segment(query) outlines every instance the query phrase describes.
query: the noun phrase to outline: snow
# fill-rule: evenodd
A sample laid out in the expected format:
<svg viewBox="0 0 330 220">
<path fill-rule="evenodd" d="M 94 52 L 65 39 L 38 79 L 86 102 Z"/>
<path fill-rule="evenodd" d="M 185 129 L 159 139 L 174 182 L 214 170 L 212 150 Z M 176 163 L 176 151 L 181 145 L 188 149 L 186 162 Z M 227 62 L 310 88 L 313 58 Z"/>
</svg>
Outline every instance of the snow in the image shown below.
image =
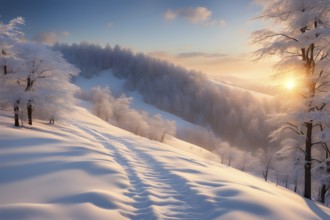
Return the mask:
<svg viewBox="0 0 330 220">
<path fill-rule="evenodd" d="M 176 121 L 176 126 L 179 130 L 183 130 L 186 128 L 198 127 L 197 126 L 175 115 L 169 113 L 165 111 L 161 110 L 154 106 L 150 104 L 144 103 L 142 95 L 135 91 L 129 91 L 125 90 L 125 80 L 119 79 L 113 75 L 111 70 L 106 70 L 101 72 L 90 79 L 88 79 L 81 77 L 76 79 L 75 84 L 82 89 L 87 91 L 94 87 L 98 86 L 103 87 L 109 87 L 111 91 L 114 95 L 118 97 L 122 94 L 124 94 L 129 97 L 133 97 L 131 106 L 132 108 L 141 111 L 145 111 L 151 115 L 155 115 L 159 114 L 165 119 L 169 121 Z M 90 105 L 86 104 L 84 106 L 88 107 Z"/>
<path fill-rule="evenodd" d="M 1 111 L 0 121 L 0 219 L 141 219 L 243 219 L 247 220 L 258 219 L 330 219 L 330 209 L 305 199 L 294 193 L 237 170 L 209 160 L 208 155 L 202 153 L 198 147 L 173 139 L 164 144 L 142 138 L 112 126 L 92 115 L 84 108 L 76 107 L 74 112 L 70 112 L 71 120 L 67 122 L 57 122 L 53 126 L 37 120 L 33 127 L 13 128 L 11 114 Z"/>
<path fill-rule="evenodd" d="M 88 220 L 117 219 L 240 219 L 246 220 L 267 219 L 330 219 L 330 209 L 303 198 L 293 192 L 227 166 L 217 163 L 219 157 L 206 150 L 172 137 L 166 139 L 164 143 L 155 142 L 132 134 L 111 125 L 93 115 L 85 108 L 88 104 L 81 102 L 82 107 L 78 107 L 66 117 L 71 119 L 51 125 L 37 120 L 32 127 L 27 125 L 21 128 L 14 128 L 10 112 L 0 111 L 0 219 L 84 219 Z M 123 94 L 123 81 L 113 77 L 110 71 L 105 71 L 91 80 L 78 78 L 75 83 L 82 88 L 87 90 L 95 86 L 109 86 L 115 95 Z M 179 127 L 195 126 L 175 116 L 160 110 L 143 102 L 142 98 L 135 92 L 124 92 L 133 98 L 133 108 L 146 111 L 150 114 L 160 114 L 168 120 L 175 120 Z"/>
</svg>

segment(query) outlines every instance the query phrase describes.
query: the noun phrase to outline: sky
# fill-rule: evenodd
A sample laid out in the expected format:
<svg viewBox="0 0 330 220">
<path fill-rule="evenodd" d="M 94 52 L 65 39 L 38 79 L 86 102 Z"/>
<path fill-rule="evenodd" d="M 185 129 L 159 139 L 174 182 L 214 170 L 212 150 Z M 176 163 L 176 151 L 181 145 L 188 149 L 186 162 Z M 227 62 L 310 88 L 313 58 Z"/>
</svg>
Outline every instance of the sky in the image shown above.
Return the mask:
<svg viewBox="0 0 330 220">
<path fill-rule="evenodd" d="M 51 45 L 56 42 L 75 43 L 85 41 L 102 45 L 110 44 L 111 46 L 118 45 L 159 58 L 164 59 L 187 68 L 205 72 L 210 78 L 217 79 L 230 75 L 258 82 L 266 82 L 271 72 L 270 63 L 265 61 L 252 62 L 251 52 L 255 49 L 249 42 L 250 32 L 261 28 L 262 24 L 254 20 L 260 11 L 260 7 L 250 0 L 109 0 L 0 0 L 0 18 L 3 22 L 7 22 L 11 19 L 20 16 L 25 18 L 26 24 L 22 28 L 28 39 L 42 42 Z"/>
</svg>

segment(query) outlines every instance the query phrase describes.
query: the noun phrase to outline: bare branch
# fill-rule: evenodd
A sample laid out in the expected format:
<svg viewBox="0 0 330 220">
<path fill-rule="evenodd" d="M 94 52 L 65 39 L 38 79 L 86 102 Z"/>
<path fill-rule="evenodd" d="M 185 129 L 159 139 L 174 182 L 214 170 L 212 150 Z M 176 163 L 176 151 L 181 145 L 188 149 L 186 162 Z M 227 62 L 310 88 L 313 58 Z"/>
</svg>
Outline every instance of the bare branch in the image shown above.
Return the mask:
<svg viewBox="0 0 330 220">
<path fill-rule="evenodd" d="M 290 148 L 286 148 L 289 150 L 297 149 L 303 153 L 304 154 L 305 154 L 305 150 L 304 150 L 300 147 L 294 147 Z"/>
<path fill-rule="evenodd" d="M 260 42 L 266 40 L 266 39 L 280 36 L 284 37 L 288 39 L 293 40 L 297 42 L 299 42 L 299 40 L 295 38 L 289 36 L 285 34 L 279 33 L 274 33 L 276 34 L 268 35 L 263 37 L 258 40 L 256 40 L 256 42 Z"/>
<path fill-rule="evenodd" d="M 283 127 L 283 130 L 288 129 L 299 135 L 303 135 L 305 134 L 301 131 L 298 131 L 291 127 Z"/>
<path fill-rule="evenodd" d="M 319 111 L 322 111 L 323 109 L 323 108 L 328 104 L 324 103 L 320 106 L 322 107 L 318 107 L 317 105 L 316 109 Z"/>
<path fill-rule="evenodd" d="M 320 60 L 321 60 L 325 59 L 328 55 L 328 53 L 327 53 L 323 55 Z"/>
<path fill-rule="evenodd" d="M 311 161 L 315 161 L 319 163 L 321 163 L 323 162 L 317 159 L 313 158 L 312 157 Z"/>
<path fill-rule="evenodd" d="M 264 39 L 275 37 L 278 36 L 282 36 L 289 39 L 293 40 L 297 42 L 298 42 L 300 41 L 295 38 L 288 36 L 285 34 L 275 34 L 271 36 L 270 36 Z"/>
<path fill-rule="evenodd" d="M 321 146 L 325 143 L 321 141 L 318 142 L 315 142 L 311 144 L 314 145 L 321 145 Z"/>
<path fill-rule="evenodd" d="M 41 71 L 37 74 L 39 75 L 38 78 L 41 78 L 39 76 L 46 72 L 52 70 L 50 69 L 46 69 Z"/>
</svg>

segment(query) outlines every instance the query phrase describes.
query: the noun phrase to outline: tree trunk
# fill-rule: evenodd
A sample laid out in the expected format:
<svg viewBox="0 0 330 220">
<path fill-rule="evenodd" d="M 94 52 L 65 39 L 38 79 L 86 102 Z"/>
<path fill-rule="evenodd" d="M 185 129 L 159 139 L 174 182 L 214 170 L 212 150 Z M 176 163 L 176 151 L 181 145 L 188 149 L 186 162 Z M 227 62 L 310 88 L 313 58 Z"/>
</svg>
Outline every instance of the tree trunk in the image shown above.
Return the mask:
<svg viewBox="0 0 330 220">
<path fill-rule="evenodd" d="M 268 160 L 264 170 L 263 172 L 263 176 L 266 182 L 267 182 L 268 178 L 269 171 L 270 167 L 271 160 Z"/>
<path fill-rule="evenodd" d="M 298 181 L 295 181 L 294 187 L 294 191 L 296 194 L 298 187 Z"/>
<path fill-rule="evenodd" d="M 32 112 L 33 110 L 32 105 L 32 101 L 33 100 L 29 99 L 27 104 L 27 108 L 28 122 L 29 125 L 32 125 Z M 31 91 L 32 87 L 34 83 L 34 79 L 33 81 L 30 76 L 28 76 L 27 81 L 26 89 L 25 90 L 26 92 Z"/>
<path fill-rule="evenodd" d="M 325 202 L 325 196 L 327 192 L 327 188 L 325 184 L 322 184 L 321 188 L 320 189 L 319 197 L 318 201 L 324 204 Z"/>
<path fill-rule="evenodd" d="M 306 132 L 305 151 L 305 156 L 304 175 L 305 178 L 304 183 L 304 197 L 310 199 L 311 199 L 311 189 L 312 185 L 311 178 L 311 162 L 312 164 L 311 157 L 312 139 L 312 132 L 313 126 L 312 122 L 308 122 L 307 124 L 306 122 L 307 134 Z"/>
<path fill-rule="evenodd" d="M 20 126 L 19 121 L 19 100 L 17 100 L 14 106 L 14 124 L 17 128 L 18 127 Z"/>
<path fill-rule="evenodd" d="M 164 132 L 161 137 L 160 141 L 162 144 L 164 140 L 166 135 L 166 132 Z"/>
<path fill-rule="evenodd" d="M 290 176 L 286 175 L 285 183 L 285 187 L 288 188 L 288 185 L 289 177 Z"/>
<path fill-rule="evenodd" d="M 267 182 L 268 178 L 268 169 L 267 169 L 263 171 L 263 176 L 265 181 Z"/>
<path fill-rule="evenodd" d="M 28 124 L 31 125 L 32 125 L 32 105 L 30 101 L 29 101 L 27 105 L 27 109 L 28 119 Z"/>
<path fill-rule="evenodd" d="M 7 66 L 6 63 L 3 67 L 4 75 L 7 75 L 8 71 L 7 73 Z M 6 51 L 3 49 L 1 51 L 3 56 L 4 55 L 5 56 L 6 55 Z"/>
<path fill-rule="evenodd" d="M 276 173 L 276 186 L 280 185 L 279 184 L 279 175 L 277 171 Z"/>
</svg>

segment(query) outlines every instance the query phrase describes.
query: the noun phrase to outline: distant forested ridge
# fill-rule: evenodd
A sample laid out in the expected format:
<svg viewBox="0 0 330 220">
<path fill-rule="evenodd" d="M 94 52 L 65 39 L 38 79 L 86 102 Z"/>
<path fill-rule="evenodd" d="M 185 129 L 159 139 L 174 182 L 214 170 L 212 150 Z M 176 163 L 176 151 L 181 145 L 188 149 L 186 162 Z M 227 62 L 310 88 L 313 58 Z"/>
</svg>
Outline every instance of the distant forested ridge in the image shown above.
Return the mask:
<svg viewBox="0 0 330 220">
<path fill-rule="evenodd" d="M 126 81 L 125 85 L 128 90 L 139 92 L 143 97 L 145 102 L 156 106 L 161 109 L 177 115 L 190 122 L 209 128 L 222 139 L 229 142 L 233 145 L 248 150 L 254 150 L 269 145 L 268 136 L 274 128 L 272 125 L 267 123 L 268 114 L 275 112 L 273 98 L 265 95 L 261 95 L 245 90 L 213 82 L 207 79 L 202 73 L 185 69 L 167 62 L 139 53 L 133 53 L 131 50 L 122 48 L 118 46 L 113 47 L 109 46 L 103 47 L 94 44 L 83 43 L 70 45 L 64 44 L 55 44 L 54 48 L 61 51 L 66 59 L 80 68 L 82 76 L 89 78 L 103 70 L 110 68 L 115 76 Z"/>
</svg>

